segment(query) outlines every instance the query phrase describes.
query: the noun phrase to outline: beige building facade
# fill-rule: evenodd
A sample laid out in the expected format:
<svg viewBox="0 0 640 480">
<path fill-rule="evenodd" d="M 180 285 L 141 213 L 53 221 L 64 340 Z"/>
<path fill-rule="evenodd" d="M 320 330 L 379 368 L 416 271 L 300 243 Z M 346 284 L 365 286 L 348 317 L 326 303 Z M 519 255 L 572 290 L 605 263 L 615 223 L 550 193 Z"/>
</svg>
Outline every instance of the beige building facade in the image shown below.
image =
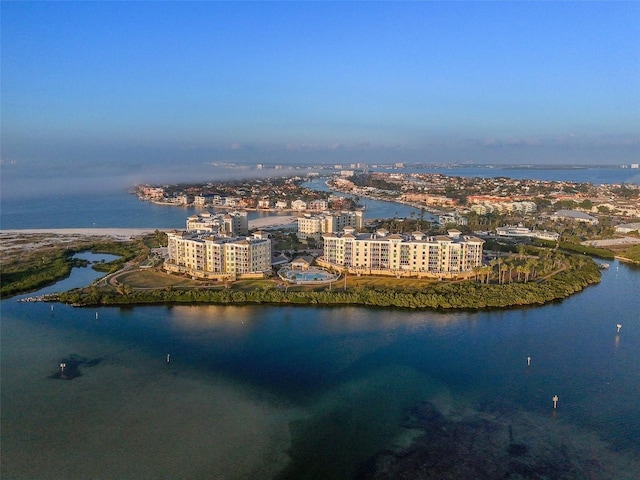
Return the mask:
<svg viewBox="0 0 640 480">
<path fill-rule="evenodd" d="M 184 273 L 199 278 L 215 279 L 243 277 L 261 277 L 271 272 L 271 240 L 261 235 L 255 235 L 251 237 L 237 237 L 233 238 L 189 232 L 176 232 L 167 232 L 168 238 L 168 257 L 165 263 L 165 269 L 170 272 Z"/>
<path fill-rule="evenodd" d="M 337 233 L 348 227 L 352 227 L 356 230 L 362 229 L 364 225 L 363 211 L 344 211 L 339 213 L 327 213 L 315 215 L 308 214 L 298 218 L 298 231 L 297 235 L 300 240 L 306 241 L 310 238 L 314 238 L 317 242 L 321 242 L 325 233 Z"/>
<path fill-rule="evenodd" d="M 187 231 L 194 232 L 205 233 L 206 232 L 219 235 L 234 236 L 246 235 L 248 232 L 248 215 L 246 211 L 240 211 L 218 214 L 214 214 L 207 211 L 187 217 L 186 226 Z"/>
<path fill-rule="evenodd" d="M 326 265 L 361 274 L 382 274 L 415 276 L 456 275 L 471 271 L 482 263 L 483 240 L 473 236 L 462 236 L 458 230 L 449 230 L 449 235 L 427 236 L 421 232 L 415 232 L 410 235 L 390 234 L 385 230 L 379 230 L 373 234 L 354 234 L 352 228 L 348 228 L 341 234 L 324 234 L 324 254 L 321 261 Z"/>
</svg>

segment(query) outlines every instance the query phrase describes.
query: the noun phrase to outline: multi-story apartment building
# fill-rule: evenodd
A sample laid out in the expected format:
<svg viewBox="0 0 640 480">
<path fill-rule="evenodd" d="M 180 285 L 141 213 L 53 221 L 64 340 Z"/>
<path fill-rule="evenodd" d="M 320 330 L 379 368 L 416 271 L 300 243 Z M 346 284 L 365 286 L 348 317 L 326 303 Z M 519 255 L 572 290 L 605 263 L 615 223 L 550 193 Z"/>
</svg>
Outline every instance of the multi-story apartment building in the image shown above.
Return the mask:
<svg viewBox="0 0 640 480">
<path fill-rule="evenodd" d="M 360 274 L 379 274 L 425 276 L 438 275 L 455 275 L 471 271 L 482 263 L 483 240 L 473 236 L 462 236 L 458 230 L 450 230 L 448 235 L 428 236 L 421 232 L 415 232 L 410 235 L 390 234 L 387 230 L 381 229 L 372 234 L 368 233 L 355 235 L 353 228 L 347 227 L 342 234 L 329 233 L 324 235 L 324 252 L 321 264 Z"/>
<path fill-rule="evenodd" d="M 263 276 L 271 271 L 271 240 L 259 232 L 251 237 L 222 237 L 214 235 L 175 231 L 168 233 L 168 257 L 165 263 L 165 271 L 183 273 L 199 278 L 214 279 L 243 276 Z"/>
<path fill-rule="evenodd" d="M 470 210 L 480 215 L 494 212 L 503 213 L 514 213 L 514 212 L 525 215 L 537 212 L 537 206 L 534 202 L 526 201 L 519 202 L 501 201 L 490 201 L 492 202 L 475 203 L 471 205 Z"/>
<path fill-rule="evenodd" d="M 326 233 L 334 233 L 342 231 L 346 227 L 352 227 L 356 230 L 362 230 L 364 223 L 363 211 L 345 211 L 338 213 L 327 213 L 316 215 L 307 214 L 298 218 L 298 238 L 303 241 L 307 241 L 309 238 L 313 238 L 318 242 L 322 242 L 322 235 Z"/>
<path fill-rule="evenodd" d="M 234 236 L 246 235 L 248 232 L 248 219 L 247 212 L 242 211 L 230 212 L 222 214 L 214 214 L 206 211 L 187 217 L 186 226 L 187 231 L 203 233 L 207 232 L 219 235 Z"/>
</svg>

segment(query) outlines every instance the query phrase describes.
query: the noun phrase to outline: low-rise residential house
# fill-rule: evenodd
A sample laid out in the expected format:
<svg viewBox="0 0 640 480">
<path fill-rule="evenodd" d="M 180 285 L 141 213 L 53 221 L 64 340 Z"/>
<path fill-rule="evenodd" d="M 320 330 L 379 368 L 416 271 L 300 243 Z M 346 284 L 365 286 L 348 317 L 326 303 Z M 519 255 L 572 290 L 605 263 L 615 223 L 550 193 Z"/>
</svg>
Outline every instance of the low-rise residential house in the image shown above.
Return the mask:
<svg viewBox="0 0 640 480">
<path fill-rule="evenodd" d="M 467 225 L 469 220 L 456 212 L 451 213 L 443 214 L 438 216 L 438 223 L 441 225 L 453 224 L 460 225 Z"/>
<path fill-rule="evenodd" d="M 307 209 L 307 203 L 303 201 L 298 199 L 299 200 L 292 201 L 291 204 L 291 209 L 295 211 L 306 211 Z"/>
<path fill-rule="evenodd" d="M 290 258 L 289 258 L 283 253 L 278 254 L 280 255 L 273 255 L 271 259 L 271 263 L 272 267 L 277 267 L 285 265 L 289 263 L 290 263 Z"/>
<path fill-rule="evenodd" d="M 139 186 L 138 189 L 139 195 L 147 199 L 154 200 L 161 200 L 164 196 L 165 192 L 163 187 L 153 187 L 145 185 L 143 186 Z"/>
<path fill-rule="evenodd" d="M 204 207 L 209 201 L 209 197 L 208 197 L 204 195 L 197 195 L 195 196 L 194 197 L 194 206 L 199 207 Z"/>
<path fill-rule="evenodd" d="M 550 219 L 555 221 L 560 220 L 571 220 L 580 222 L 589 223 L 593 225 L 597 225 L 599 221 L 594 217 L 583 212 L 578 211 L 574 210 L 560 210 L 550 216 Z"/>
<path fill-rule="evenodd" d="M 496 228 L 496 234 L 500 236 L 517 237 L 531 237 L 531 229 L 527 227 L 521 226 L 507 225 L 500 227 Z"/>
<path fill-rule="evenodd" d="M 618 212 L 622 215 L 630 217 L 640 217 L 640 202 L 634 202 L 630 203 L 619 203 L 611 210 Z"/>
<path fill-rule="evenodd" d="M 493 204 L 487 204 L 483 203 L 481 204 L 475 204 L 470 207 L 470 210 L 477 214 L 478 215 L 486 215 L 492 213 L 497 210 Z"/>
<path fill-rule="evenodd" d="M 639 233 L 640 233 L 640 223 L 629 223 L 627 224 L 621 224 L 616 226 L 615 228 L 615 232 L 617 233 L 626 234 L 634 232 Z"/>
<path fill-rule="evenodd" d="M 291 261 L 290 265 L 292 269 L 302 270 L 305 271 L 309 269 L 315 259 L 311 256 L 306 256 L 300 256 Z"/>
<path fill-rule="evenodd" d="M 552 232 L 536 230 L 532 230 L 527 227 L 521 226 L 508 225 L 496 228 L 496 235 L 516 238 L 520 237 L 533 238 L 537 238 L 545 240 L 557 241 L 560 235 L 556 232 Z"/>
<path fill-rule="evenodd" d="M 235 207 L 239 205 L 240 199 L 239 197 L 226 197 L 225 200 L 224 206 L 229 207 Z"/>
<path fill-rule="evenodd" d="M 270 209 L 271 207 L 271 200 L 267 197 L 266 197 L 258 200 L 257 204 L 257 208 L 260 209 Z"/>
<path fill-rule="evenodd" d="M 322 212 L 327 210 L 329 206 L 327 201 L 325 200 L 313 200 L 308 204 L 307 209 L 310 211 Z"/>
<path fill-rule="evenodd" d="M 189 197 L 186 195 L 176 195 L 174 198 L 174 203 L 178 205 L 188 205 L 189 203 Z"/>
</svg>

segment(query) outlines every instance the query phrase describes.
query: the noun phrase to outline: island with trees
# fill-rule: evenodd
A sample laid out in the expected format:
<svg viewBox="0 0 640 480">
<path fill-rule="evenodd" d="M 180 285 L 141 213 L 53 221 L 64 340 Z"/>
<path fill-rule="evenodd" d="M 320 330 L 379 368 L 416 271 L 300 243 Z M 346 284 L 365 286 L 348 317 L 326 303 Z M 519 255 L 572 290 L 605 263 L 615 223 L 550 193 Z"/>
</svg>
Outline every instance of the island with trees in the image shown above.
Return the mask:
<svg viewBox="0 0 640 480">
<path fill-rule="evenodd" d="M 343 276 L 329 285 L 317 286 L 285 285 L 277 278 L 248 279 L 231 282 L 208 282 L 163 272 L 161 260 L 151 260 L 151 268 L 139 268 L 144 263 L 149 265 L 152 248 L 164 242 L 162 231 L 129 241 L 98 242 L 86 240 L 72 245 L 65 245 L 55 254 L 49 250 L 49 263 L 58 266 L 50 271 L 39 270 L 34 266 L 41 257 L 37 255 L 20 270 L 15 265 L 8 282 L 3 282 L 3 296 L 10 296 L 22 288 L 33 290 L 36 285 L 53 282 L 66 275 L 73 265 L 73 253 L 89 250 L 120 255 L 116 261 L 93 265 L 108 275 L 89 286 L 57 294 L 47 298 L 80 306 L 152 304 L 252 304 L 341 306 L 352 305 L 411 308 L 461 309 L 501 308 L 528 305 L 539 305 L 569 296 L 600 280 L 600 271 L 597 264 L 587 255 L 570 253 L 559 249 L 532 246 L 522 247 L 514 252 L 496 252 L 496 256 L 485 265 L 477 269 L 466 279 L 444 281 L 431 279 L 395 278 L 372 276 Z M 59 268 L 66 261 L 69 268 Z M 35 282 L 35 270 L 40 283 Z"/>
<path fill-rule="evenodd" d="M 253 198 L 251 208 L 279 209 L 272 195 L 291 201 L 298 199 L 308 204 L 326 205 L 330 208 L 357 208 L 359 199 L 365 197 L 412 204 L 422 211 L 431 202 L 429 209 L 443 214 L 449 223 L 432 223 L 417 215 L 405 218 L 368 219 L 362 230 L 386 229 L 390 232 L 432 231 L 436 235 L 457 227 L 465 234 L 484 231 L 485 261 L 463 275 L 446 278 L 403 278 L 335 272 L 337 280 L 323 285 L 286 284 L 275 272 L 263 278 L 237 278 L 214 281 L 167 273 L 157 249 L 167 243 L 167 234 L 159 231 L 125 241 L 97 237 L 75 238 L 70 242 L 45 240 L 39 248 L 6 250 L 2 260 L 2 298 L 36 290 L 66 277 L 74 266 L 83 266 L 73 255 L 84 250 L 119 255 L 119 260 L 92 265 L 107 275 L 90 286 L 60 293 L 48 298 L 80 306 L 151 304 L 248 304 L 395 307 L 441 309 L 481 309 L 539 305 L 564 298 L 600 281 L 602 262 L 617 258 L 640 264 L 640 242 L 606 244 L 620 237 L 612 228 L 626 202 L 633 205 L 638 196 L 638 188 L 624 185 L 618 187 L 502 179 L 467 179 L 436 176 L 356 175 L 326 180 L 333 192 L 310 190 L 302 178 L 237 182 L 222 184 L 175 186 L 171 189 L 139 185 L 136 192 L 142 197 L 171 191 L 171 198 L 197 199 L 201 202 Z M 310 252 L 317 246 L 313 238 L 301 241 L 293 231 L 271 229 L 274 253 L 292 257 Z M 498 208 L 488 211 L 470 208 L 470 198 L 484 198 L 489 193 L 504 197 L 501 202 L 523 200 L 525 191 L 537 208 L 527 213 Z M 508 224 L 553 229 L 557 232 L 554 240 L 539 238 L 514 239 L 490 233 L 496 227 Z M 594 211 L 600 222 L 579 223 L 564 219 L 550 221 L 550 212 L 560 207 Z M 614 217 L 614 206 L 596 205 L 596 196 L 619 197 Z M 43 239 L 25 236 L 14 243 L 36 244 Z M 624 234 L 624 240 L 638 238 L 638 231 Z M 246 192 L 257 192 L 253 197 Z"/>
</svg>

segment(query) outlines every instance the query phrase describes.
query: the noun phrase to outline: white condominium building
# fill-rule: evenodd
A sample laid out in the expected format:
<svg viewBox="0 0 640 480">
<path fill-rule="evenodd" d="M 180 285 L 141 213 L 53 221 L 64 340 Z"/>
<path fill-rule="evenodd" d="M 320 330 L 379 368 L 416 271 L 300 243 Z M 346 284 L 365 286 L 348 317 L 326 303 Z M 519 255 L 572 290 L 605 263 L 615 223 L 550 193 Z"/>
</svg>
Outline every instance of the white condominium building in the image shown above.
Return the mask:
<svg viewBox="0 0 640 480">
<path fill-rule="evenodd" d="M 475 203 L 469 208 L 478 215 L 484 215 L 488 213 L 498 212 L 499 213 L 512 213 L 514 212 L 525 215 L 537 212 L 537 205 L 533 202 L 528 201 L 518 202 L 499 202 L 494 201 L 488 202 Z"/>
<path fill-rule="evenodd" d="M 307 214 L 298 218 L 298 238 L 303 241 L 313 237 L 316 241 L 321 242 L 323 233 L 333 233 L 342 231 L 345 227 L 352 227 L 357 230 L 361 229 L 364 224 L 363 211 L 344 211 L 339 213 L 327 213 L 316 215 Z"/>
<path fill-rule="evenodd" d="M 214 214 L 207 211 L 187 217 L 186 225 L 187 231 L 203 233 L 207 232 L 220 235 L 235 236 L 246 235 L 248 232 L 248 221 L 247 212 L 241 211 L 232 212 L 221 214 Z"/>
<path fill-rule="evenodd" d="M 233 238 L 189 232 L 176 232 L 168 232 L 168 258 L 165 263 L 165 270 L 172 272 L 179 272 L 202 278 L 218 278 L 231 275 L 252 275 L 269 273 L 271 269 L 271 241 L 259 232 L 252 237 L 239 237 Z"/>
<path fill-rule="evenodd" d="M 483 240 L 473 236 L 461 236 L 459 230 L 450 230 L 449 235 L 427 236 L 421 232 L 415 232 L 410 235 L 391 234 L 382 228 L 373 234 L 364 234 L 354 235 L 352 228 L 346 228 L 343 234 L 324 234 L 324 252 L 323 261 L 331 265 L 360 273 L 398 273 L 405 272 L 409 273 L 452 274 L 467 272 L 482 264 Z"/>
</svg>

